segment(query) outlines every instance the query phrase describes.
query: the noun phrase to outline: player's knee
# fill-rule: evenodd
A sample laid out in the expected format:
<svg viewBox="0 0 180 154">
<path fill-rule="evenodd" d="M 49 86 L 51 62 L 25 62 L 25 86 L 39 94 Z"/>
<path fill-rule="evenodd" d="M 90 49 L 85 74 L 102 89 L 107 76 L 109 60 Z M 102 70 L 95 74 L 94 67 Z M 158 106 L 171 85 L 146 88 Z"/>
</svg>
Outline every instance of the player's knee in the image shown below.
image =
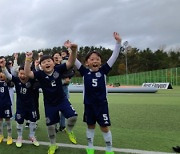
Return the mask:
<svg viewBox="0 0 180 154">
<path fill-rule="evenodd" d="M 100 126 L 101 131 L 105 133 L 107 133 L 109 131 L 109 127 L 107 126 Z"/>
<path fill-rule="evenodd" d="M 55 130 L 55 125 L 49 125 L 48 128 L 48 130 Z"/>
</svg>

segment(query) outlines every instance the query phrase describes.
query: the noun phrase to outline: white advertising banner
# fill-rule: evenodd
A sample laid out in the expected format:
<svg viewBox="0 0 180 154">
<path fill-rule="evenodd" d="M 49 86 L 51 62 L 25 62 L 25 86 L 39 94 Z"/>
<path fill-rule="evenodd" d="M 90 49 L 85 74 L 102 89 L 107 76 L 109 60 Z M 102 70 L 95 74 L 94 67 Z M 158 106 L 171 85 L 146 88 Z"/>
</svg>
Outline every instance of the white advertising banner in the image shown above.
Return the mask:
<svg viewBox="0 0 180 154">
<path fill-rule="evenodd" d="M 142 87 L 152 87 L 160 89 L 173 89 L 170 83 L 144 83 L 143 82 Z"/>
</svg>

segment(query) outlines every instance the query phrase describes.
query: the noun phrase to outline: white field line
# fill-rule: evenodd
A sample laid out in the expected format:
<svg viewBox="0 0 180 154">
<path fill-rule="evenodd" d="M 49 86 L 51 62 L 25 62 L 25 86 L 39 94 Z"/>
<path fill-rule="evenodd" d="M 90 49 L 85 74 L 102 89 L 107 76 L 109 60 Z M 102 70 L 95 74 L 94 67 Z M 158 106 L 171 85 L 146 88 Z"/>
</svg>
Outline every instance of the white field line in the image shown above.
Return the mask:
<svg viewBox="0 0 180 154">
<path fill-rule="evenodd" d="M 143 150 L 129 149 L 113 148 L 113 151 L 116 152 L 132 153 L 133 154 L 174 154 L 172 153 L 164 152 L 148 151 Z M 58 143 L 56 144 L 60 147 L 66 147 L 70 148 L 68 147 L 72 148 L 85 149 L 88 147 L 84 145 L 75 144 L 77 145 L 73 144 Z M 105 147 L 95 146 L 94 145 L 95 150 L 104 151 L 105 151 Z M 44 145 L 49 146 L 50 143 L 48 142 L 38 141 L 40 145 Z M 32 144 L 32 142 L 28 140 L 24 140 L 21 142 L 28 144 Z M 13 138 L 13 142 L 16 142 L 15 138 L 14 140 Z M 4 141 L 7 141 L 5 138 Z"/>
</svg>

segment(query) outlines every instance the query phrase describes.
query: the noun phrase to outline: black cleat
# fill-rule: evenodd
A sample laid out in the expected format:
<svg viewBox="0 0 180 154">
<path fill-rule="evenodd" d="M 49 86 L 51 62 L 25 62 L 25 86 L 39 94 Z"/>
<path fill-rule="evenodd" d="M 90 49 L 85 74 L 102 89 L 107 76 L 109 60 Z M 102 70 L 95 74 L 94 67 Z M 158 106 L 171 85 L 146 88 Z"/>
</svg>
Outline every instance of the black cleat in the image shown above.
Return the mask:
<svg viewBox="0 0 180 154">
<path fill-rule="evenodd" d="M 180 146 L 175 146 L 177 147 L 172 147 L 172 148 L 175 152 L 180 153 Z"/>
</svg>

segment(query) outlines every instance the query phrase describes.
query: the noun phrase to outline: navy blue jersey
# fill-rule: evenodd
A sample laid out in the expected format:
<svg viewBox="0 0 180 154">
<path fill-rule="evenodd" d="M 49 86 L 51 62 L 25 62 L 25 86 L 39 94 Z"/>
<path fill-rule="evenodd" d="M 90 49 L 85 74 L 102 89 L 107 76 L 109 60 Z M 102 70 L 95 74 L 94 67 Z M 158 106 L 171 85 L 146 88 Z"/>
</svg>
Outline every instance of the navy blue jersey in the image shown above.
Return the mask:
<svg viewBox="0 0 180 154">
<path fill-rule="evenodd" d="M 0 81 L 0 107 L 7 106 L 11 105 L 11 99 L 10 98 L 8 86 L 6 82 L 4 81 Z"/>
<path fill-rule="evenodd" d="M 33 86 L 34 80 L 30 79 L 25 83 L 22 83 L 18 77 L 16 77 L 12 76 L 12 81 L 14 82 L 16 91 L 17 99 L 16 104 L 17 110 L 21 110 L 21 109 L 23 110 L 25 108 L 30 108 L 28 109 L 32 110 L 34 106 L 33 92 L 32 89 L 33 91 Z"/>
<path fill-rule="evenodd" d="M 90 69 L 86 68 L 82 65 L 81 66 L 79 70 L 80 74 L 83 76 L 84 80 L 84 104 L 100 104 L 107 103 L 106 90 L 106 76 L 107 74 L 110 70 L 111 69 L 109 65 L 107 63 L 103 65 L 98 71 L 94 72 L 90 71 Z"/>
<path fill-rule="evenodd" d="M 34 72 L 34 78 L 37 78 L 39 80 L 41 88 L 42 88 L 43 92 L 44 100 L 44 104 L 48 104 L 55 105 L 59 104 L 65 98 L 65 94 L 62 87 L 62 76 L 63 72 L 67 71 L 66 65 L 65 63 L 54 67 L 54 71 L 53 71 L 52 75 L 48 75 L 43 71 L 39 70 L 39 71 Z"/>
</svg>

